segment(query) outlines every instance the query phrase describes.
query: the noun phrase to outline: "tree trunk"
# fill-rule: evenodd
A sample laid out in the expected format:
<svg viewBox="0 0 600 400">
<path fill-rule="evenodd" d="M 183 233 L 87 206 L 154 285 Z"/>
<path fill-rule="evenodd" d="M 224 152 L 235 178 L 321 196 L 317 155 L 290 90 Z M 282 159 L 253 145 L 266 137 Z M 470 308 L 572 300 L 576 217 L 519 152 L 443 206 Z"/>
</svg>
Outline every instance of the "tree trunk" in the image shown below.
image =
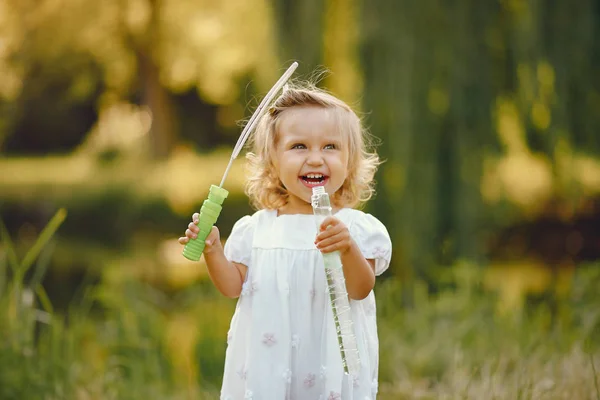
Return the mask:
<svg viewBox="0 0 600 400">
<path fill-rule="evenodd" d="M 452 22 L 455 27 L 452 39 L 453 55 L 452 64 L 449 68 L 450 84 L 450 104 L 449 117 L 453 122 L 454 132 L 448 132 L 454 137 L 448 150 L 452 153 L 453 177 L 448 177 L 453 184 L 451 197 L 453 204 L 452 212 L 453 216 L 452 230 L 455 237 L 454 244 L 455 257 L 481 263 L 483 254 L 482 228 L 484 213 L 480 187 L 483 171 L 483 156 L 487 147 L 493 147 L 496 140 L 492 127 L 491 113 L 494 102 L 492 86 L 490 51 L 485 40 L 485 31 L 490 28 L 495 10 L 489 3 L 469 0 L 461 0 L 454 4 L 454 10 L 448 10 Z"/>
<path fill-rule="evenodd" d="M 169 156 L 176 143 L 177 137 L 177 122 L 171 96 L 168 90 L 160 83 L 159 70 L 151 55 L 144 52 L 144 50 L 136 51 L 140 76 L 140 84 L 142 87 L 142 103 L 148 107 L 152 116 L 152 123 L 149 131 L 151 146 L 151 154 L 154 159 L 163 159 Z"/>
<path fill-rule="evenodd" d="M 147 106 L 152 116 L 152 122 L 149 133 L 151 154 L 154 159 L 163 159 L 169 156 L 178 139 L 178 125 L 172 97 L 168 90 L 160 81 L 160 70 L 157 58 L 160 53 L 161 34 L 160 29 L 160 17 L 162 0 L 149 0 L 150 10 L 149 22 L 145 31 L 140 37 L 133 37 L 126 33 L 125 39 L 136 56 L 139 73 L 139 79 L 137 83 L 139 88 L 143 104 Z"/>
<path fill-rule="evenodd" d="M 442 263 L 452 263 L 458 258 L 481 261 L 480 231 L 483 211 L 480 189 L 483 149 L 496 141 L 491 129 L 491 106 L 493 99 L 488 52 L 483 38 L 491 13 L 484 5 L 467 0 L 450 3 L 439 0 L 407 1 L 378 0 L 364 4 L 362 61 L 365 81 L 364 109 L 369 115 L 368 124 L 374 134 L 384 141 L 379 153 L 386 161 L 378 176 L 378 195 L 371 209 L 385 221 L 393 239 L 395 273 L 407 279 L 414 277 L 426 278 L 432 267 Z"/>
<path fill-rule="evenodd" d="M 288 61 L 295 60 L 299 62 L 298 73 L 303 74 L 310 73 L 323 62 L 323 42 L 324 0 L 304 0 L 300 1 L 286 0 L 273 0 L 275 11 L 276 24 L 278 28 L 280 48 L 279 55 L 284 64 L 289 65 Z"/>
<path fill-rule="evenodd" d="M 416 1 L 398 2 L 390 0 L 379 0 L 368 3 L 363 1 L 362 13 L 363 45 L 361 49 L 361 62 L 364 72 L 365 91 L 363 98 L 363 108 L 367 115 L 366 124 L 373 135 L 382 140 L 378 150 L 381 158 L 386 161 L 381 167 L 377 175 L 377 195 L 369 206 L 369 210 L 384 222 L 392 238 L 394 257 L 391 273 L 409 283 L 420 268 L 419 257 L 423 234 L 420 230 L 426 230 L 426 223 L 419 227 L 426 204 L 415 208 L 415 200 L 422 200 L 414 191 L 416 182 L 414 164 L 419 161 L 413 158 L 417 129 L 418 107 L 415 103 L 414 98 L 419 89 L 419 72 L 416 68 L 415 58 L 419 48 L 419 39 L 415 34 Z M 427 192 L 427 182 L 422 182 L 418 187 Z M 428 199 L 422 199 L 426 203 Z"/>
</svg>

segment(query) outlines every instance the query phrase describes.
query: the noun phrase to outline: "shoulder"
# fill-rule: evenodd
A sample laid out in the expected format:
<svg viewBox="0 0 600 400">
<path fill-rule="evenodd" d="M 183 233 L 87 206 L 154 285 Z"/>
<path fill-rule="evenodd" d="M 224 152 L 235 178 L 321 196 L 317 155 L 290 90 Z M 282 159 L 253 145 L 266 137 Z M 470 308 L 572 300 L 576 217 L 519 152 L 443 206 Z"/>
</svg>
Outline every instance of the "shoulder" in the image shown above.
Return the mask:
<svg viewBox="0 0 600 400">
<path fill-rule="evenodd" d="M 265 218 L 268 218 L 274 211 L 266 209 L 262 209 L 257 211 L 252 214 L 245 215 L 238 219 L 234 224 L 232 231 L 253 231 L 256 226 Z"/>
<path fill-rule="evenodd" d="M 371 230 L 373 229 L 385 232 L 387 235 L 387 229 L 383 223 L 376 217 L 371 214 L 366 213 L 361 210 L 346 208 L 340 212 L 341 216 L 340 218 L 348 225 L 349 229 L 354 228 L 361 229 L 368 228 Z"/>
<path fill-rule="evenodd" d="M 248 214 L 241 217 L 236 223 L 254 223 L 262 218 L 271 212 L 271 210 L 265 209 L 260 209 L 251 214 Z"/>
<path fill-rule="evenodd" d="M 392 244 L 390 236 L 386 227 L 379 219 L 372 215 L 359 210 L 347 210 L 347 217 L 350 222 L 346 222 L 351 236 L 358 246 L 365 258 L 375 260 L 375 275 L 381 275 L 389 266 L 392 253 Z"/>
<path fill-rule="evenodd" d="M 391 253 L 391 239 L 388 231 L 384 224 L 376 217 L 371 214 L 358 210 L 348 210 L 347 215 L 348 222 L 346 222 L 351 235 L 357 242 L 360 248 L 369 253 L 374 252 L 378 253 L 383 251 Z"/>
</svg>

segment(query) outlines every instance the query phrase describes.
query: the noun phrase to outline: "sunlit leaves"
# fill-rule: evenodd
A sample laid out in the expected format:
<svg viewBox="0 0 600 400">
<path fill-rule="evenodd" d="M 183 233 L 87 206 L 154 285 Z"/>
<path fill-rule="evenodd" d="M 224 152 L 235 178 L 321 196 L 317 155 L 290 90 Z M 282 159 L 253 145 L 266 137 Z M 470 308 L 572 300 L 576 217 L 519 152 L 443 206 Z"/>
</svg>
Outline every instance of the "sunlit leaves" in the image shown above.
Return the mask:
<svg viewBox="0 0 600 400">
<path fill-rule="evenodd" d="M 525 141 L 525 131 L 522 120 L 514 103 L 508 99 L 499 98 L 497 101 L 497 107 L 496 111 L 497 115 L 496 120 L 497 125 L 496 129 L 501 141 L 505 147 L 505 152 L 524 152 L 527 148 Z"/>
<path fill-rule="evenodd" d="M 15 54 L 22 45 L 24 34 L 24 30 L 22 25 L 19 20 L 15 11 L 6 0 L 0 2 L 0 75 L 3 79 L 0 79 L 0 99 L 10 101 L 15 99 L 21 88 L 23 70 L 13 60 Z"/>
<path fill-rule="evenodd" d="M 45 65 L 59 65 L 58 59 L 70 60 L 75 52 L 90 56 L 104 69 L 104 79 L 107 87 L 118 92 L 125 92 L 135 83 L 137 70 L 135 51 L 150 51 L 161 72 L 162 83 L 178 92 L 195 86 L 211 102 L 227 105 L 238 98 L 239 78 L 255 74 L 262 90 L 277 72 L 278 65 L 274 55 L 275 41 L 272 30 L 272 14 L 267 0 L 248 2 L 239 0 L 213 1 L 168 0 L 162 1 L 136 0 L 108 0 L 100 2 L 91 2 L 84 0 L 49 0 L 38 4 L 33 2 L 0 2 L 0 71 L 3 77 L 0 87 L 0 95 L 13 98 L 19 87 L 18 64 L 9 68 L 7 60 L 19 53 L 19 65 L 26 67 L 36 60 Z"/>
<path fill-rule="evenodd" d="M 326 16 L 324 20 L 324 31 L 323 35 L 324 47 L 324 63 L 332 73 L 325 81 L 326 86 L 339 97 L 351 104 L 357 104 L 361 97 L 363 85 L 358 57 L 359 45 L 361 39 L 360 32 L 356 27 L 360 17 L 357 1 L 344 1 L 328 0 L 326 4 Z"/>
<path fill-rule="evenodd" d="M 271 79 L 269 75 L 277 70 L 278 64 L 275 60 L 272 14 L 266 0 L 253 1 L 229 0 L 216 2 L 208 0 L 199 1 L 167 0 L 163 7 L 162 24 L 164 36 L 161 51 L 161 56 L 163 68 L 162 75 L 163 82 L 176 91 L 183 91 L 190 87 L 196 86 L 204 98 L 211 102 L 219 104 L 229 104 L 238 98 L 239 79 L 258 71 L 259 87 L 265 89 Z"/>
<path fill-rule="evenodd" d="M 99 153 L 112 151 L 128 154 L 126 155 L 137 157 L 141 156 L 140 152 L 147 151 L 148 144 L 144 141 L 144 137 L 149 131 L 152 118 L 148 110 L 144 107 L 134 106 L 130 104 L 121 102 L 112 104 L 104 108 L 101 113 L 98 121 L 87 137 L 83 145 L 78 149 L 78 153 L 82 152 L 88 154 L 94 155 Z"/>
</svg>

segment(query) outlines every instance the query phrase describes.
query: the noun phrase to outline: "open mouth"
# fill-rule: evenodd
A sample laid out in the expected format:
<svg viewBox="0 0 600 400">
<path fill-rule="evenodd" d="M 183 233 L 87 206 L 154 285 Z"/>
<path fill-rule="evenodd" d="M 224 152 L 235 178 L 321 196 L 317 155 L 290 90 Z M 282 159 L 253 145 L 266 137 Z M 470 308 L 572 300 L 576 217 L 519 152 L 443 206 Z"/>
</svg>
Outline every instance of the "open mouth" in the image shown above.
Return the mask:
<svg viewBox="0 0 600 400">
<path fill-rule="evenodd" d="M 299 177 L 305 186 L 310 187 L 321 186 L 325 185 L 326 181 L 328 180 L 328 176 L 321 174 L 316 174 L 313 173 L 305 175 Z"/>
</svg>

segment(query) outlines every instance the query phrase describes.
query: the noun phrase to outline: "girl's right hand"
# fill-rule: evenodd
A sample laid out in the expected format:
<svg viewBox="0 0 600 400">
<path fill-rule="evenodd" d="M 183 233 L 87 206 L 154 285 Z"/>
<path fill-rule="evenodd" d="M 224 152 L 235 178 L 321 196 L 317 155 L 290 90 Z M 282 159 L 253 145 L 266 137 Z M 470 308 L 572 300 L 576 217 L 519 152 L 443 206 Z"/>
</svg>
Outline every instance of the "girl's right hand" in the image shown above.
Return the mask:
<svg viewBox="0 0 600 400">
<path fill-rule="evenodd" d="M 187 244 L 190 239 L 196 239 L 199 231 L 198 224 L 199 217 L 199 213 L 194 213 L 192 216 L 192 222 L 189 223 L 188 228 L 185 232 L 185 236 L 178 239 L 179 243 L 183 245 Z M 205 241 L 204 253 L 210 252 L 221 245 L 220 238 L 220 234 L 218 228 L 215 226 L 213 226 L 210 232 Z"/>
</svg>

